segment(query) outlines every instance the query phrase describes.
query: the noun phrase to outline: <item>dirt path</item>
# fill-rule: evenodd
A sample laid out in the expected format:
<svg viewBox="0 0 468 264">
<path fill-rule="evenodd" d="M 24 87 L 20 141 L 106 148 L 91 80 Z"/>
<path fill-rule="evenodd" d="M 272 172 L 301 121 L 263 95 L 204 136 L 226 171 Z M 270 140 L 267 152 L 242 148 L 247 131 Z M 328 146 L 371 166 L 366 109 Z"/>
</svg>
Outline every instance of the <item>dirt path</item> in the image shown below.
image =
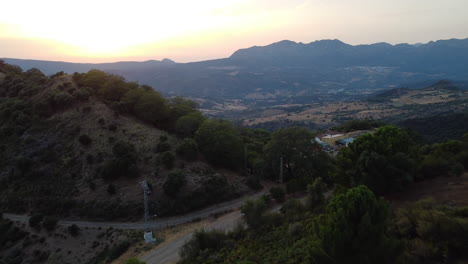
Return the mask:
<svg viewBox="0 0 468 264">
<path fill-rule="evenodd" d="M 173 264 L 180 260 L 179 252 L 182 247 L 192 236 L 195 229 L 187 230 L 178 237 L 170 241 L 166 241 L 154 249 L 139 257 L 139 259 L 149 264 Z M 206 223 L 202 228 L 206 230 L 214 230 L 231 231 L 240 223 L 242 223 L 242 216 L 240 210 L 236 210 Z M 282 206 L 282 204 L 278 204 L 269 210 L 271 212 L 278 212 Z M 297 197 L 294 199 L 298 199 L 305 204 L 306 199 L 306 195 L 301 197 Z M 328 198 L 333 192 L 329 191 L 324 195 Z"/>
</svg>

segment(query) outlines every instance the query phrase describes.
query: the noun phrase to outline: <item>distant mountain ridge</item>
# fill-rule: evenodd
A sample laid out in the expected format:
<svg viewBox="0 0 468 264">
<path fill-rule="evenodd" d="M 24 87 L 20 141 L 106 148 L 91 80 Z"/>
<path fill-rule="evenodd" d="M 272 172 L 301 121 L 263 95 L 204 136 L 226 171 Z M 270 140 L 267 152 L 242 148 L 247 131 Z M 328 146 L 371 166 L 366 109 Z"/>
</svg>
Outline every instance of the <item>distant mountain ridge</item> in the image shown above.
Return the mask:
<svg viewBox="0 0 468 264">
<path fill-rule="evenodd" d="M 378 43 L 367 45 L 350 45 L 335 39 L 315 41 L 307 44 L 285 40 L 265 46 L 256 46 L 235 51 L 230 57 L 221 59 L 187 63 L 176 63 L 167 59 L 161 61 L 125 62 L 90 64 L 10 59 L 3 59 L 8 63 L 18 65 L 24 69 L 35 67 L 47 74 L 52 74 L 59 71 L 72 72 L 85 72 L 94 68 L 121 75 L 130 80 L 151 85 L 165 94 L 217 98 L 221 99 L 230 98 L 249 100 L 305 100 L 324 100 L 336 95 L 345 96 L 357 96 L 361 94 L 400 87 L 406 84 L 446 79 L 451 80 L 468 80 L 468 39 L 456 39 L 432 41 L 425 44 L 398 44 Z"/>
</svg>

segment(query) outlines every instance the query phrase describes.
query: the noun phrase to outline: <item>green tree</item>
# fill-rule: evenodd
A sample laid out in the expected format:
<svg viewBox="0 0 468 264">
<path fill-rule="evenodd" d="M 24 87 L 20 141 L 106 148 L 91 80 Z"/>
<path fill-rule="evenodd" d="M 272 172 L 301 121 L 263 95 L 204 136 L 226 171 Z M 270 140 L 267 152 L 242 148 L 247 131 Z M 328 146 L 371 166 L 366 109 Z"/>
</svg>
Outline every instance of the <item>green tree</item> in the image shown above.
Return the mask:
<svg viewBox="0 0 468 264">
<path fill-rule="evenodd" d="M 414 149 L 415 145 L 409 136 L 405 131 L 393 126 L 385 126 L 380 128 L 375 132 L 371 134 L 366 134 L 359 137 L 347 148 L 342 149 L 337 157 L 337 162 L 338 168 L 335 180 L 339 184 L 348 187 L 364 184 L 377 194 L 381 194 L 401 190 L 405 185 L 413 180 L 415 172 Z"/>
<path fill-rule="evenodd" d="M 224 247 L 228 239 L 227 235 L 223 232 L 216 230 L 208 231 L 202 230 L 195 231 L 192 237 L 188 242 L 184 244 L 180 251 L 180 255 L 183 259 L 182 263 L 200 263 L 206 260 L 206 259 L 211 253 Z M 218 262 L 212 262 L 215 263 L 220 263 Z"/>
<path fill-rule="evenodd" d="M 243 204 L 241 208 L 241 212 L 248 226 L 252 228 L 258 228 L 263 224 L 264 220 L 264 214 L 266 211 L 268 207 L 264 199 L 259 199 L 255 200 L 248 200 Z"/>
<path fill-rule="evenodd" d="M 283 158 L 283 163 L 284 179 L 301 178 L 307 178 L 312 179 L 317 177 L 321 177 L 327 179 L 331 164 L 331 161 L 328 155 L 322 151 L 319 145 L 313 141 L 314 137 L 312 133 L 304 128 L 296 127 L 281 129 L 273 133 L 271 141 L 266 145 L 264 150 L 265 156 L 265 165 L 269 175 L 273 175 L 276 179 L 279 177 L 280 159 Z"/>
<path fill-rule="evenodd" d="M 80 228 L 77 225 L 73 224 L 70 227 L 69 225 L 67 229 L 71 236 L 72 235 L 74 237 L 78 236 L 80 232 Z"/>
<path fill-rule="evenodd" d="M 184 186 L 186 185 L 186 177 L 183 171 L 175 171 L 177 172 L 173 172 L 169 173 L 167 178 L 163 185 L 163 187 L 165 194 L 174 197 L 178 194 L 180 189 Z"/>
<path fill-rule="evenodd" d="M 42 214 L 36 214 L 32 215 L 29 219 L 29 226 L 32 227 L 38 227 L 41 222 L 43 221 L 44 217 Z"/>
<path fill-rule="evenodd" d="M 176 123 L 175 129 L 177 134 L 184 137 L 192 137 L 198 129 L 200 126 L 206 119 L 199 111 L 193 111 L 179 118 Z"/>
<path fill-rule="evenodd" d="M 281 203 L 285 201 L 285 190 L 281 187 L 272 187 L 270 190 L 271 197 L 274 199 L 275 199 L 276 202 Z"/>
<path fill-rule="evenodd" d="M 48 231 L 50 231 L 54 230 L 58 222 L 58 219 L 53 217 L 48 216 L 44 217 L 44 218 L 42 222 L 42 226 Z"/>
<path fill-rule="evenodd" d="M 177 154 L 183 157 L 184 159 L 189 160 L 194 160 L 197 158 L 198 154 L 198 146 L 194 139 L 189 138 L 185 138 L 183 143 L 179 146 L 178 146 L 176 150 Z"/>
<path fill-rule="evenodd" d="M 159 158 L 161 163 L 163 164 L 165 168 L 170 169 L 171 169 L 174 167 L 175 157 L 173 153 L 169 151 L 166 151 L 161 154 Z"/>
<path fill-rule="evenodd" d="M 359 186 L 349 190 L 344 194 L 339 194 L 332 199 L 327 206 L 325 218 L 319 228 L 319 235 L 323 250 L 338 263 L 354 263 L 358 264 L 385 263 L 395 263 L 401 252 L 402 248 L 400 242 L 392 238 L 388 234 L 388 228 L 390 212 L 387 203 L 382 199 L 377 199 L 373 193 L 365 186 Z"/>
<path fill-rule="evenodd" d="M 327 189 L 327 185 L 325 184 L 321 178 L 316 178 L 312 184 L 308 185 L 308 208 L 313 209 L 325 202 L 325 198 L 324 193 Z"/>
<path fill-rule="evenodd" d="M 196 140 L 200 150 L 209 161 L 213 164 L 230 168 L 238 168 L 242 165 L 244 148 L 243 147 L 243 142 L 239 132 L 232 124 L 224 120 L 206 120 L 200 127 L 196 134 Z"/>
<path fill-rule="evenodd" d="M 106 162 L 106 163 L 102 168 L 102 177 L 109 179 L 115 179 L 121 176 L 128 176 L 133 177 L 138 175 L 138 169 L 136 165 L 137 159 L 136 149 L 134 145 L 126 142 L 120 141 L 113 146 L 113 150 L 114 158 Z"/>
</svg>

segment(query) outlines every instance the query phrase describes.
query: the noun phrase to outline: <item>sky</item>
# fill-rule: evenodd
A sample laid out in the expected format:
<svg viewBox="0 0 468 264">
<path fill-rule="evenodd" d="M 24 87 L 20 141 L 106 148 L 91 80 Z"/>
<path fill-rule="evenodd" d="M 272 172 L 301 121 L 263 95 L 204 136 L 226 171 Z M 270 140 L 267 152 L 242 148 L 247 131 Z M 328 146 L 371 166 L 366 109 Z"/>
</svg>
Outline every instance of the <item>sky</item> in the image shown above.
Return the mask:
<svg viewBox="0 0 468 264">
<path fill-rule="evenodd" d="M 0 0 L 0 57 L 78 62 L 98 62 L 159 60 L 169 58 L 178 62 L 196 61 L 228 57 L 237 49 L 265 45 L 286 39 L 306 43 L 322 39 L 337 39 L 350 44 L 367 44 L 379 42 L 397 43 L 425 43 L 432 40 L 456 38 L 468 38 L 468 0 L 462 0 L 195 0 L 78 0 Z"/>
</svg>

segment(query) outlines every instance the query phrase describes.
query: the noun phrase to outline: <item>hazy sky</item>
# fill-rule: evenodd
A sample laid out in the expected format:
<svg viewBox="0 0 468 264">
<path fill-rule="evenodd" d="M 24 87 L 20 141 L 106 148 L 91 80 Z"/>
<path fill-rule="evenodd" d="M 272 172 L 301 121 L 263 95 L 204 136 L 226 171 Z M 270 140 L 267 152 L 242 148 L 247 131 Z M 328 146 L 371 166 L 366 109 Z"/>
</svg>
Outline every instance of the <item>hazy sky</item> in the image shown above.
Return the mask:
<svg viewBox="0 0 468 264">
<path fill-rule="evenodd" d="M 468 38 L 468 0 L 250 0 L 125 0 L 82 0 L 78 1 L 64 0 L 0 0 L 0 57 L 57 60 L 80 62 L 98 62 L 124 60 L 143 60 L 169 58 L 179 62 L 194 61 L 230 56 L 235 50 L 256 45 L 265 45 L 285 39 L 307 43 L 321 39 L 338 39 L 351 44 L 365 44 L 379 42 L 399 43 L 406 42 L 413 43 L 452 38 Z"/>
</svg>

